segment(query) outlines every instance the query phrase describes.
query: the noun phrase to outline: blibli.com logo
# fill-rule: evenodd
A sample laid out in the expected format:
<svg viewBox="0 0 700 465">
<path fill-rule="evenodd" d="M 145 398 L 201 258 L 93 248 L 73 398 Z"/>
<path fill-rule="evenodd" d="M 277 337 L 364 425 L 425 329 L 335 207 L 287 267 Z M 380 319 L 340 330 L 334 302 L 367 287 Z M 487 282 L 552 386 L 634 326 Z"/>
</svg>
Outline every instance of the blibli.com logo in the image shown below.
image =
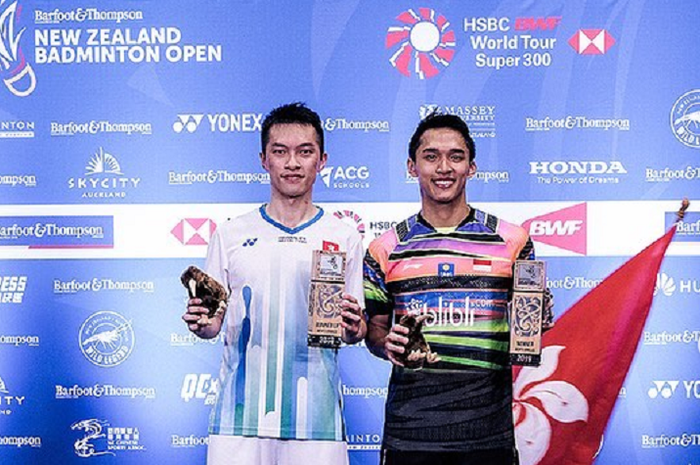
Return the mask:
<svg viewBox="0 0 700 465">
<path fill-rule="evenodd" d="M 438 75 L 440 71 L 449 65 L 455 55 L 456 37 L 447 18 L 430 8 L 408 9 L 396 17 L 398 24 L 388 28 L 386 36 L 385 47 L 393 51 L 389 61 L 394 68 L 403 75 L 407 77 L 414 75 L 421 79 L 431 78 Z"/>
</svg>

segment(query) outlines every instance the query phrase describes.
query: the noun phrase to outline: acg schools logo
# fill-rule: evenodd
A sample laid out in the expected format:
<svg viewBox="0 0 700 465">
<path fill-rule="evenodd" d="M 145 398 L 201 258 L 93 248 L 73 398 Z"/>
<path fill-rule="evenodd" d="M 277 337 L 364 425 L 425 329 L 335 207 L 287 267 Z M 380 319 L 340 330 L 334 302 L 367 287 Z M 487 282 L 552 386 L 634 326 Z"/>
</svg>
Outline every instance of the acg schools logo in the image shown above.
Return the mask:
<svg viewBox="0 0 700 465">
<path fill-rule="evenodd" d="M 412 72 L 421 79 L 431 78 L 437 75 L 443 67 L 447 67 L 454 57 L 456 40 L 454 31 L 450 29 L 450 23 L 444 16 L 429 8 L 418 8 L 417 11 L 410 9 L 401 13 L 396 19 L 401 25 L 388 27 L 385 45 L 388 50 L 396 48 L 389 60 L 392 66 L 404 76 L 410 77 Z"/>
</svg>

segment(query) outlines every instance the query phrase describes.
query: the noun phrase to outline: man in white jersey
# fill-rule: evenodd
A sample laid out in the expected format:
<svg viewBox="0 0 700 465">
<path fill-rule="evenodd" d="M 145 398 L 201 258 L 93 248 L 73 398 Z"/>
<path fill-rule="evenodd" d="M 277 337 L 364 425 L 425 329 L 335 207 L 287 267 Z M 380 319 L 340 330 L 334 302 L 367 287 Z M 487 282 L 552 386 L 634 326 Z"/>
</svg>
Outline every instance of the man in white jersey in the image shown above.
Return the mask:
<svg viewBox="0 0 700 465">
<path fill-rule="evenodd" d="M 313 183 L 326 162 L 321 121 L 317 114 L 302 104 L 296 103 L 277 107 L 267 115 L 262 126 L 262 166 L 270 175 L 270 201 L 251 212 L 226 222 L 217 229 L 209 245 L 205 267 L 207 272 L 226 287 L 230 295 L 227 309 L 209 320 L 201 317 L 208 312 L 199 299 L 190 299 L 183 319 L 193 333 L 203 338 L 212 338 L 224 330 L 224 351 L 220 375 L 220 391 L 210 417 L 207 461 L 209 465 L 348 464 L 340 396 L 336 349 L 309 347 L 307 343 L 308 298 L 313 250 L 331 250 L 345 252 L 347 257 L 346 279 L 342 307 L 342 341 L 352 344 L 363 339 L 366 333 L 362 279 L 362 242 L 358 232 L 312 203 Z"/>
</svg>

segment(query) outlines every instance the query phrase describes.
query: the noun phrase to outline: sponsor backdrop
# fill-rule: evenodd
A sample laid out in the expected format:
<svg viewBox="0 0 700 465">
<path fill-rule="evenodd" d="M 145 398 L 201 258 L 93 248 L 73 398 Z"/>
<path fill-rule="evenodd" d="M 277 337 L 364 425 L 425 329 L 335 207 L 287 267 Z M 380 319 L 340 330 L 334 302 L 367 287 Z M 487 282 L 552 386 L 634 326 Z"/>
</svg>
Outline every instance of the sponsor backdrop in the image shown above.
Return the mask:
<svg viewBox="0 0 700 465">
<path fill-rule="evenodd" d="M 207 243 L 218 224 L 267 200 L 269 179 L 258 161 L 260 120 L 274 105 L 302 99 L 323 116 L 330 159 L 315 185 L 316 198 L 326 210 L 358 228 L 367 243 L 418 208 L 418 184 L 406 174 L 407 141 L 420 118 L 435 109 L 460 116 L 471 126 L 476 142 L 479 173 L 467 186 L 471 203 L 528 228 L 547 267 L 558 316 L 602 279 L 670 227 L 683 195 L 693 202 L 657 279 L 655 304 L 598 455 L 597 463 L 700 463 L 700 194 L 700 64 L 694 56 L 700 9 L 640 0 L 563 2 L 337 1 L 129 2 L 0 0 L 0 435 L 0 463 L 202 463 L 205 457 L 207 416 L 215 394 L 222 340 L 202 341 L 190 335 L 180 319 L 186 297 L 177 277 L 188 264 L 202 265 Z M 353 464 L 377 463 L 389 366 L 359 346 L 340 349 L 348 439 Z"/>
</svg>

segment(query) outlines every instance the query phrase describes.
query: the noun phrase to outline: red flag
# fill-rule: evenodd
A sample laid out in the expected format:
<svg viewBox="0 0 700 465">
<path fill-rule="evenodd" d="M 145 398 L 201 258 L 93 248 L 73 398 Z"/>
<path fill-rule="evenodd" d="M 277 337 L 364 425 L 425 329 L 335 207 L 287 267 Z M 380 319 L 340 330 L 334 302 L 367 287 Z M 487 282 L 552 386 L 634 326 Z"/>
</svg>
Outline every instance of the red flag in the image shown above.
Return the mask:
<svg viewBox="0 0 700 465">
<path fill-rule="evenodd" d="M 538 367 L 515 369 L 513 411 L 521 465 L 568 465 L 591 464 L 632 361 L 651 306 L 657 274 L 666 250 L 675 233 L 675 225 L 666 234 L 623 265 L 587 294 L 558 319 L 554 328 L 543 336 L 542 364 Z"/>
</svg>

